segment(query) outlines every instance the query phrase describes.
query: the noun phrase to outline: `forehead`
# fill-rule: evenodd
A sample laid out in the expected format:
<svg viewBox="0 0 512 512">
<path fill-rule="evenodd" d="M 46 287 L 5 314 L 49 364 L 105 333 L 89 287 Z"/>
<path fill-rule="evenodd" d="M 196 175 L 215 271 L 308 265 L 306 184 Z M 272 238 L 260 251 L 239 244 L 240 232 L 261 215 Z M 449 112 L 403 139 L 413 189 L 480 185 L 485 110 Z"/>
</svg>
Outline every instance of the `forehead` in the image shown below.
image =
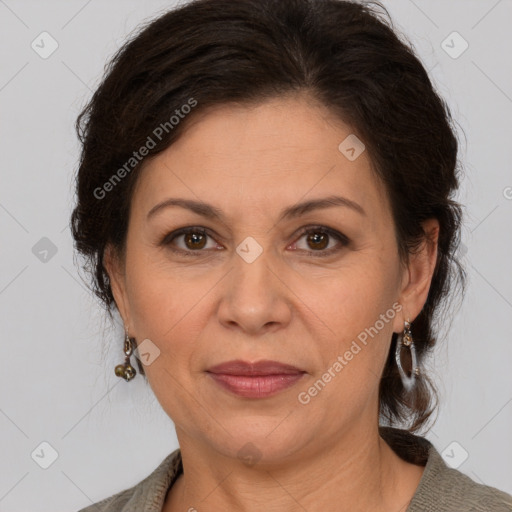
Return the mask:
<svg viewBox="0 0 512 512">
<path fill-rule="evenodd" d="M 255 105 L 221 105 L 198 112 L 189 120 L 180 138 L 165 150 L 145 163 L 133 200 L 143 210 L 148 211 L 157 203 L 169 196 L 184 196 L 213 203 L 236 216 L 244 214 L 252 208 L 267 212 L 305 200 L 336 194 L 342 195 L 360 204 L 370 214 L 382 216 L 386 208 L 380 184 L 371 169 L 370 158 L 365 150 L 354 160 L 350 160 L 340 149 L 340 144 L 347 140 L 353 142 L 353 131 L 325 107 L 304 96 L 271 99 Z"/>
</svg>

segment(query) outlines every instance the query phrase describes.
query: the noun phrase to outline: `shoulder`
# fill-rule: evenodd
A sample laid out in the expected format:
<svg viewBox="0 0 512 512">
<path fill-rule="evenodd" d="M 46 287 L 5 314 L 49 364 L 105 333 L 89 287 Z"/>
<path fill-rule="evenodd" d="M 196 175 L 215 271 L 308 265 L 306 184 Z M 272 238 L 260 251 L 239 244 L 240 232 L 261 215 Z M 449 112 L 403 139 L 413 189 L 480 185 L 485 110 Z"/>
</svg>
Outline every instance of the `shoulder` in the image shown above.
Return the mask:
<svg viewBox="0 0 512 512">
<path fill-rule="evenodd" d="M 397 454 L 408 461 L 425 466 L 424 474 L 409 506 L 406 512 L 487 512 L 491 510 L 495 512 L 512 512 L 512 496 L 493 487 L 478 483 L 460 471 L 449 467 L 435 447 L 425 438 L 412 434 L 406 431 L 385 427 L 380 429 L 381 435 Z"/>
<path fill-rule="evenodd" d="M 153 472 L 137 484 L 78 511 L 79 512 L 142 512 L 161 512 L 165 499 L 168 490 L 182 471 L 181 454 L 180 450 L 177 449 L 165 457 Z"/>
<path fill-rule="evenodd" d="M 448 467 L 442 457 L 433 446 L 429 453 L 429 458 L 425 472 L 411 504 L 410 512 L 442 510 L 448 512 L 487 512 L 491 510 L 495 512 L 512 512 L 512 496 L 493 487 L 476 482 L 458 470 Z"/>
</svg>

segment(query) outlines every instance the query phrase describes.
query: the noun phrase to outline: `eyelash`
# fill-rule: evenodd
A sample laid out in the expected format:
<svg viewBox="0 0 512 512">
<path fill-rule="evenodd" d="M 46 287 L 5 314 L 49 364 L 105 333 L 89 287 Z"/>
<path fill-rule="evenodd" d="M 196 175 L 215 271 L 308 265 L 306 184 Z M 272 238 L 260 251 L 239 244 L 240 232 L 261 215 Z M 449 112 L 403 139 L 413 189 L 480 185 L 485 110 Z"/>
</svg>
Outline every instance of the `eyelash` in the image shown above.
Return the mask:
<svg viewBox="0 0 512 512">
<path fill-rule="evenodd" d="M 340 245 L 327 250 L 309 251 L 300 248 L 299 251 L 305 251 L 315 257 L 327 257 L 339 251 L 350 243 L 350 240 L 344 235 L 332 229 L 322 226 L 309 226 L 300 232 L 298 240 L 305 235 L 316 233 L 324 233 L 340 242 Z M 201 254 L 204 250 L 187 251 L 187 250 L 172 248 L 170 243 L 180 236 L 193 233 L 213 238 L 204 227 L 200 227 L 192 226 L 179 229 L 168 234 L 161 241 L 160 245 L 167 246 L 173 252 L 186 256 L 194 257 L 201 256 Z"/>
</svg>

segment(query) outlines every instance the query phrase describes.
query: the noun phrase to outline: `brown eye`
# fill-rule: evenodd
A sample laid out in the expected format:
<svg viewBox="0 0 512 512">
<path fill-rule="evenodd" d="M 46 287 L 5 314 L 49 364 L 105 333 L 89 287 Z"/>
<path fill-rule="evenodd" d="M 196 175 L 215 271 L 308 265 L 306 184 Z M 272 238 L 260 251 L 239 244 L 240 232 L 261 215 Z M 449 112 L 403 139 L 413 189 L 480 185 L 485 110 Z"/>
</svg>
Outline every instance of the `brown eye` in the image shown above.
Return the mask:
<svg viewBox="0 0 512 512">
<path fill-rule="evenodd" d="M 311 248 L 318 250 L 323 250 L 327 247 L 329 239 L 329 235 L 319 232 L 309 233 L 307 236 L 307 241 Z"/>
<path fill-rule="evenodd" d="M 301 236 L 298 240 L 305 238 L 306 244 L 306 248 L 300 247 L 298 241 L 294 243 L 295 248 L 308 253 L 314 256 L 328 256 L 339 251 L 344 247 L 348 245 L 350 241 L 346 236 L 336 231 L 325 227 L 319 226 L 306 229 L 303 231 Z M 328 247 L 332 241 L 337 241 L 337 244 L 332 244 L 331 247 Z"/>
<path fill-rule="evenodd" d="M 212 238 L 203 227 L 186 227 L 170 233 L 164 237 L 160 244 L 167 247 L 174 252 L 185 255 L 201 256 L 207 253 L 207 249 L 216 249 L 217 247 Z M 210 247 L 207 246 L 209 237 L 212 241 Z"/>
<path fill-rule="evenodd" d="M 202 249 L 206 244 L 206 236 L 208 236 L 203 233 L 194 232 L 188 233 L 184 235 L 184 240 L 185 244 L 189 249 L 193 250 Z"/>
</svg>

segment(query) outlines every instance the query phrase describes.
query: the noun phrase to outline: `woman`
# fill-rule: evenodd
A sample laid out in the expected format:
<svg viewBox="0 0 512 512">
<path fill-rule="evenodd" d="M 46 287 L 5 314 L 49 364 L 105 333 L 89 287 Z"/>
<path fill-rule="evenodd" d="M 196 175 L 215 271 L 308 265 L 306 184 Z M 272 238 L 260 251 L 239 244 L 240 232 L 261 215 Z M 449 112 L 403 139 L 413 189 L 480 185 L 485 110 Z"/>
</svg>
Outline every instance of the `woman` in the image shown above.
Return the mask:
<svg viewBox="0 0 512 512">
<path fill-rule="evenodd" d="M 94 96 L 76 123 L 83 147 L 77 181 L 77 204 L 71 220 L 75 243 L 93 272 L 95 291 L 110 312 L 116 307 L 125 324 L 125 362 L 114 371 L 128 382 L 137 375 L 130 356 L 136 349 L 138 369 L 175 425 L 180 448 L 167 456 L 149 477 L 83 511 L 340 511 L 512 511 L 512 497 L 449 469 L 433 445 L 414 432 L 425 426 L 435 407 L 435 394 L 421 363 L 437 339 L 433 324 L 442 301 L 457 283 L 464 285 L 464 273 L 454 256 L 460 238 L 461 208 L 452 198 L 458 187 L 457 144 L 448 108 L 435 91 L 420 61 L 375 8 L 352 2 L 292 0 L 196 0 L 158 17 L 119 51 Z"/>
</svg>

